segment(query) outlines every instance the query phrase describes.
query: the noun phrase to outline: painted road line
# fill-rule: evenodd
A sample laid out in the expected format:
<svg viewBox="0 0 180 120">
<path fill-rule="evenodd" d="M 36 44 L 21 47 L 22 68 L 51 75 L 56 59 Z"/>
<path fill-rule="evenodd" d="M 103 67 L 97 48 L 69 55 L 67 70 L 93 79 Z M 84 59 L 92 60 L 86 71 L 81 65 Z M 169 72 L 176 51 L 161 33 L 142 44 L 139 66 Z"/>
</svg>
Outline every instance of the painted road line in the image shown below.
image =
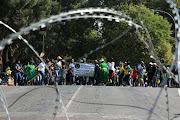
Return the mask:
<svg viewBox="0 0 180 120">
<path fill-rule="evenodd" d="M 80 86 L 72 97 L 68 103 L 65 108 L 66 110 L 67 111 L 72 102 L 82 87 L 83 86 Z"/>
</svg>

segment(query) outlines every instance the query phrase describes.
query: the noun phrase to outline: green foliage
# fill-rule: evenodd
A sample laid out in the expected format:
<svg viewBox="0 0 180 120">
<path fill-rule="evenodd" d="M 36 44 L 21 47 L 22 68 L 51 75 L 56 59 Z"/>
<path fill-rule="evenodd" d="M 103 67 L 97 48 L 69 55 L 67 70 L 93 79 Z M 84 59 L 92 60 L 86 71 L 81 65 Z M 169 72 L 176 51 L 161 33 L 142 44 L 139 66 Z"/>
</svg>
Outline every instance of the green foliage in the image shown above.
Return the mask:
<svg viewBox="0 0 180 120">
<path fill-rule="evenodd" d="M 172 32 L 171 29 L 171 24 L 165 19 L 157 14 L 155 14 L 149 10 L 149 9 L 142 5 L 143 6 L 139 6 L 141 7 L 131 4 L 130 5 L 126 5 L 122 6 L 123 10 L 126 14 L 128 14 L 133 18 L 134 22 L 139 23 L 139 19 L 137 15 L 139 13 L 142 20 L 144 24 L 147 28 L 149 32 L 153 43 L 155 47 L 155 49 L 160 58 L 162 58 L 166 59 L 166 62 L 167 64 L 171 62 L 171 59 L 168 59 L 172 57 L 172 45 L 168 43 L 174 43 L 174 41 L 171 37 Z M 158 49 L 162 49 L 167 52 L 163 52 L 169 54 L 162 54 L 161 55 L 162 51 Z M 148 62 L 150 61 L 150 57 L 148 61 L 147 57 L 146 60 Z M 150 56 L 146 54 L 145 54 L 145 56 Z M 166 45 L 167 45 L 167 47 L 163 47 Z M 162 43 L 166 43 L 167 44 L 162 44 Z M 146 36 L 144 36 L 145 38 L 146 40 Z M 144 52 L 142 53 L 147 53 L 145 52 Z M 137 58 L 136 60 L 138 60 Z"/>
<path fill-rule="evenodd" d="M 170 36 L 174 34 L 171 30 L 173 23 L 168 16 L 161 14 L 155 14 L 148 9 L 157 9 L 166 11 L 171 13 L 171 10 L 165 0 L 145 0 L 140 4 L 140 0 L 71 0 L 1 0 L 0 5 L 0 9 L 2 12 L 0 15 L 0 20 L 6 23 L 18 31 L 21 28 L 27 26 L 32 23 L 39 21 L 41 19 L 46 18 L 52 15 L 55 15 L 65 11 L 81 8 L 90 7 L 106 7 L 113 8 L 119 10 L 133 18 L 133 22 L 140 24 L 138 14 L 139 13 L 142 20 L 149 31 L 154 45 L 159 57 L 164 59 L 168 65 L 171 61 L 172 55 L 172 51 L 174 51 L 174 39 Z M 118 23 L 114 22 L 110 22 L 106 20 L 92 19 L 79 19 L 81 20 L 64 21 L 60 23 L 56 23 L 47 25 L 47 27 L 34 32 L 31 31 L 29 35 L 24 36 L 33 46 L 39 53 L 42 52 L 42 47 L 43 35 L 45 39 L 45 51 L 46 57 L 51 58 L 55 58 L 59 55 L 63 57 L 72 57 L 77 59 L 87 53 L 97 48 L 110 42 L 114 39 L 120 35 L 127 29 L 128 25 L 122 22 Z M 87 58 L 90 59 L 99 59 L 104 56 L 107 60 L 111 57 L 114 57 L 117 64 L 120 61 L 131 61 L 132 65 L 137 65 L 138 59 L 141 58 L 147 63 L 153 60 L 149 58 L 150 54 L 144 43 L 141 42 L 133 26 L 130 31 L 120 39 L 104 48 L 94 53 Z M 27 61 L 35 56 L 29 48 L 20 40 L 16 40 L 10 47 L 12 48 L 11 53 L 11 60 L 14 61 L 19 58 L 22 60 Z M 0 26 L 0 38 L 2 39 L 8 36 L 12 32 Z M 147 36 L 146 36 L 144 31 L 141 31 L 145 40 L 147 40 Z M 9 52 L 7 47 L 4 51 L 4 55 Z M 176 0 L 177 4 L 180 5 L 178 0 Z M 141 7 L 137 6 L 141 4 Z M 99 27 L 99 22 L 101 24 Z"/>
</svg>

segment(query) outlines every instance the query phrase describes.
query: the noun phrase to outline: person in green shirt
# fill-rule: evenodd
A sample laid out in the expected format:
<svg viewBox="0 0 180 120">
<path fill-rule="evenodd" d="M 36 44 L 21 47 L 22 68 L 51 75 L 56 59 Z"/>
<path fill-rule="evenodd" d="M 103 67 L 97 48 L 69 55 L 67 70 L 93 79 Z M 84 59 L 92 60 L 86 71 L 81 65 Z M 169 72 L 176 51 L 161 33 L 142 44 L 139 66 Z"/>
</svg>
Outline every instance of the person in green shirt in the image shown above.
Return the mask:
<svg viewBox="0 0 180 120">
<path fill-rule="evenodd" d="M 26 82 L 30 83 L 28 84 L 31 85 L 29 84 L 33 85 L 33 81 L 36 77 L 38 74 L 36 70 L 34 65 L 34 61 L 30 60 L 29 64 L 25 66 L 23 67 L 25 67 L 25 71 L 24 75 L 26 75 Z"/>
<path fill-rule="evenodd" d="M 105 59 L 101 58 L 99 65 L 100 72 L 98 77 L 98 81 L 99 85 L 103 85 L 102 84 L 106 85 L 108 82 L 108 81 L 109 77 L 108 79 L 109 72 L 107 68 L 108 66 L 105 62 L 104 64 L 104 60 Z"/>
</svg>

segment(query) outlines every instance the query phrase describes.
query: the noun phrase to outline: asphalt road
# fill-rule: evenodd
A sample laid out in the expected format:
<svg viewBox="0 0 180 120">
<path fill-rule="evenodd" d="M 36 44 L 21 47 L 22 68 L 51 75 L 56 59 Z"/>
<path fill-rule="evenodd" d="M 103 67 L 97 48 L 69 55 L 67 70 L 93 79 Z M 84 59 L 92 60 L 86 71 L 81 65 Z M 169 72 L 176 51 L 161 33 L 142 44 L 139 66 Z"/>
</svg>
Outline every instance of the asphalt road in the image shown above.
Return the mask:
<svg viewBox="0 0 180 120">
<path fill-rule="evenodd" d="M 104 86 L 59 86 L 60 91 L 62 95 L 63 102 L 70 120 L 147 120 L 149 115 L 150 111 L 154 104 L 157 96 L 161 88 L 155 88 L 133 87 L 126 87 Z M 10 86 L 0 86 L 4 93 L 6 97 L 8 106 L 8 110 L 10 114 L 11 120 L 53 120 L 53 115 L 56 111 L 55 106 L 59 105 L 58 106 L 57 113 L 55 120 L 66 120 L 64 112 L 59 102 L 56 102 L 57 95 L 55 90 L 53 87 L 55 86 L 16 86 L 18 87 Z M 180 120 L 180 99 L 178 91 L 178 88 L 169 88 L 168 90 L 169 106 L 170 110 L 169 115 L 170 120 Z M 168 120 L 168 115 L 166 101 L 167 101 L 166 94 L 164 88 L 150 119 L 151 120 Z M 7 120 L 7 116 L 2 102 L 0 100 L 0 120 Z"/>
</svg>

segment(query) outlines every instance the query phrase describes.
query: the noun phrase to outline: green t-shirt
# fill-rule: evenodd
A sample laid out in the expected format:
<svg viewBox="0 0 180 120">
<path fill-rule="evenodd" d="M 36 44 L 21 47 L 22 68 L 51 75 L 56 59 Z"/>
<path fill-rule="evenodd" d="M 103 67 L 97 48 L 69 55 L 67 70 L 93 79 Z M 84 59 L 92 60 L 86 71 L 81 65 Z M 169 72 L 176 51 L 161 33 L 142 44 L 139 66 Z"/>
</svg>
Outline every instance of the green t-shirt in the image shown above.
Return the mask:
<svg viewBox="0 0 180 120">
<path fill-rule="evenodd" d="M 100 63 L 99 66 L 101 69 L 107 69 L 107 64 L 105 63 Z"/>
</svg>

